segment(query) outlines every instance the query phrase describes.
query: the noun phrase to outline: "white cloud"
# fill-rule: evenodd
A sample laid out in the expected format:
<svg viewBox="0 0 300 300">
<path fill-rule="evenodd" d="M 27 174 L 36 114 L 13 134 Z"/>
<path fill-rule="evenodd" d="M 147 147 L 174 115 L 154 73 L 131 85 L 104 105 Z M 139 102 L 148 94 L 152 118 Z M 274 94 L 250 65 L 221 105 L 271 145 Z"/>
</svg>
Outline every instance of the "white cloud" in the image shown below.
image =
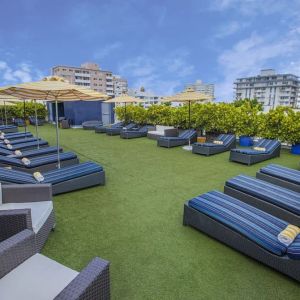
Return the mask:
<svg viewBox="0 0 300 300">
<path fill-rule="evenodd" d="M 232 21 L 222 25 L 222 26 L 218 28 L 216 33 L 214 36 L 214 38 L 218 38 L 219 39 L 227 37 L 232 35 L 244 29 L 250 25 L 250 22 Z"/>
<path fill-rule="evenodd" d="M 216 84 L 217 99 L 224 100 L 233 100 L 233 84 L 236 78 L 245 76 L 254 75 L 258 73 L 260 69 L 267 67 L 273 67 L 274 59 L 278 62 L 282 62 L 281 64 L 277 63 L 276 66 L 282 66 L 285 62 L 285 64 L 294 56 L 298 56 L 298 48 L 300 45 L 299 34 L 291 31 L 285 36 L 280 38 L 276 37 L 266 36 L 264 37 L 253 32 L 248 38 L 241 40 L 234 45 L 231 49 L 223 51 L 218 58 L 218 62 L 221 74 L 223 74 L 223 79 L 220 84 Z"/>
<path fill-rule="evenodd" d="M 184 82 L 189 76 L 194 74 L 195 70 L 195 66 L 188 62 L 189 53 L 183 49 L 179 49 L 169 53 L 168 57 L 164 57 L 153 59 L 147 55 L 143 55 L 133 58 L 131 58 L 121 64 L 118 71 L 122 75 L 130 79 L 131 86 L 138 88 L 142 86 L 160 95 L 169 95 L 174 93 Z"/>
<path fill-rule="evenodd" d="M 94 55 L 93 55 L 95 59 L 102 59 L 113 52 L 114 51 L 121 48 L 122 47 L 122 43 L 120 42 L 113 42 L 115 43 L 108 44 L 104 46 L 100 49 L 96 51 L 95 51 Z"/>
<path fill-rule="evenodd" d="M 13 66 L 9 65 L 6 61 L 0 61 L 0 80 L 4 85 L 9 84 L 17 83 L 28 82 L 41 79 L 43 75 L 41 71 L 33 67 L 30 63 L 24 62 L 20 63 L 15 66 Z"/>
</svg>

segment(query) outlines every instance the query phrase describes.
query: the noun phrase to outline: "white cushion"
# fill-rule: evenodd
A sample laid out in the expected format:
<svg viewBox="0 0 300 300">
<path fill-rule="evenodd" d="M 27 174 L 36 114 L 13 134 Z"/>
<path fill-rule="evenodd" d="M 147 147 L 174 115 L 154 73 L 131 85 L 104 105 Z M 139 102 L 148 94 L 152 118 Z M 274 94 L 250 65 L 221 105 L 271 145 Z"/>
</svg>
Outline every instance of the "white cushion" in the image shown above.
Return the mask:
<svg viewBox="0 0 300 300">
<path fill-rule="evenodd" d="M 5 203 L 1 205 L 0 206 L 0 210 L 4 210 L 23 209 L 31 209 L 31 214 L 33 231 L 38 234 L 38 232 L 44 224 L 51 213 L 53 209 L 53 205 L 52 201 L 42 201 L 41 202 L 37 202 L 15 203 Z"/>
<path fill-rule="evenodd" d="M 52 260 L 47 257 L 40 254 L 35 254 L 10 272 L 0 280 L 0 298 L 10 300 L 52 300 L 76 277 L 79 273 L 56 262 L 57 261 Z"/>
<path fill-rule="evenodd" d="M 163 136 L 164 134 L 164 132 L 156 131 L 148 131 L 148 135 L 149 134 L 160 136 Z"/>
<path fill-rule="evenodd" d="M 171 126 L 167 126 L 157 125 L 156 127 L 156 131 L 158 131 L 164 133 L 164 130 L 168 129 L 172 129 L 175 127 Z"/>
</svg>

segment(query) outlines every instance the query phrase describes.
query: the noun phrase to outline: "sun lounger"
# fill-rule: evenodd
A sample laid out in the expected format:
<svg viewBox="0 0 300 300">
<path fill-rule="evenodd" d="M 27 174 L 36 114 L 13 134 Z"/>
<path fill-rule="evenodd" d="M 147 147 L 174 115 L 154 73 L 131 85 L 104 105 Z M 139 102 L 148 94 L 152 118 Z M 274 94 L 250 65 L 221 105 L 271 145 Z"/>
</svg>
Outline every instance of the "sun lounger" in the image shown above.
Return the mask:
<svg viewBox="0 0 300 300">
<path fill-rule="evenodd" d="M 258 208 L 295 225 L 300 226 L 300 193 L 295 192 L 281 187 L 256 178 L 244 175 L 240 175 L 226 181 L 224 189 L 225 193 L 242 201 Z"/>
<path fill-rule="evenodd" d="M 0 155 L 4 155 L 5 156 L 21 158 L 26 157 L 28 158 L 37 156 L 41 156 L 53 153 L 57 153 L 57 147 L 51 146 L 47 147 L 43 147 L 38 149 L 26 150 L 21 152 L 21 155 L 16 155 L 15 151 L 10 150 L 8 149 L 0 148 Z M 62 148 L 60 148 L 60 152 L 62 152 Z"/>
<path fill-rule="evenodd" d="M 22 171 L 11 170 L 11 169 L 0 168 L 0 181 L 4 184 L 10 184 L 14 183 L 21 184 L 33 184 L 48 183 L 52 184 L 52 191 L 53 195 L 77 190 L 97 185 L 105 185 L 105 172 L 103 167 L 93 162 L 86 162 L 42 173 L 44 179 L 42 182 L 38 182 L 33 175 Z"/>
<path fill-rule="evenodd" d="M 86 130 L 95 130 L 96 126 L 97 127 L 103 126 L 103 123 L 101 121 L 95 120 L 91 120 L 93 121 L 86 121 L 82 123 L 83 129 Z"/>
<path fill-rule="evenodd" d="M 0 135 L 0 140 L 8 139 L 9 140 L 13 140 L 20 139 L 29 138 L 33 137 L 33 134 L 30 132 L 18 132 L 14 133 L 9 133 L 3 134 L 3 136 Z"/>
<path fill-rule="evenodd" d="M 217 191 L 213 191 L 208 193 L 201 195 L 185 203 L 184 208 L 183 224 L 191 226 L 218 240 L 227 245 L 263 263 L 276 270 L 285 274 L 300 282 L 300 234 L 289 247 L 286 246 L 279 242 L 277 236 L 289 223 L 249 205 L 239 200 Z"/>
<path fill-rule="evenodd" d="M 46 155 L 29 159 L 26 157 L 21 159 L 16 157 L 0 156 L 0 167 L 10 167 L 15 170 L 24 171 L 24 172 L 33 173 L 37 171 L 42 172 L 46 172 L 57 168 L 58 160 L 57 153 L 54 154 Z M 61 167 L 65 167 L 80 163 L 79 162 L 77 155 L 72 152 L 65 152 L 60 154 L 60 161 Z"/>
<path fill-rule="evenodd" d="M 260 170 L 256 175 L 257 178 L 283 187 L 297 192 L 300 193 L 300 171 L 275 164 L 271 164 L 267 166 L 260 169 Z"/>
<path fill-rule="evenodd" d="M 19 127 L 24 127 L 26 125 L 24 119 L 19 118 L 15 118 L 17 119 L 14 119 L 14 124 Z"/>
<path fill-rule="evenodd" d="M 55 218 L 52 200 L 52 192 L 50 184 L 42 184 L 38 185 L 34 184 L 26 184 L 22 185 L 16 184 L 10 185 L 2 185 L 1 189 L 2 197 L 2 204 L 0 204 L 0 241 L 6 239 L 9 235 L 17 233 L 25 229 L 33 230 L 35 237 L 36 250 L 40 252 L 46 241 L 51 231 L 55 226 Z M 0 264 L 0 270 L 2 267 Z"/>
<path fill-rule="evenodd" d="M 26 137 L 24 138 L 10 140 L 8 139 L 0 140 L 0 146 L 1 146 L 5 145 L 4 146 L 8 144 L 14 145 L 24 143 L 33 142 L 38 140 L 42 140 L 40 138 L 38 139 L 34 137 Z"/>
<path fill-rule="evenodd" d="M 0 125 L 0 132 L 9 133 L 13 133 L 18 132 L 18 127 L 14 125 Z"/>
<path fill-rule="evenodd" d="M 124 122 L 119 122 L 117 123 L 108 125 L 100 126 L 96 126 L 95 129 L 95 133 L 106 133 L 106 130 L 109 128 L 121 128 L 121 130 L 124 126 Z"/>
<path fill-rule="evenodd" d="M 20 150 L 27 150 L 37 148 L 38 146 L 43 147 L 48 146 L 48 142 L 44 140 L 39 140 L 39 142 L 35 141 L 29 142 L 19 143 L 14 145 L 10 145 L 13 147 L 9 148 L 9 146 L 4 144 L 0 144 L 0 151 L 3 150 L 9 150 L 13 151 Z"/>
<path fill-rule="evenodd" d="M 41 126 L 44 125 L 45 121 L 44 119 L 39 119 L 39 117 L 36 121 L 36 118 L 32 116 L 30 116 L 29 119 L 30 124 L 33 125 Z"/>
<path fill-rule="evenodd" d="M 130 130 L 137 126 L 137 124 L 133 123 L 131 123 L 123 127 L 111 127 L 106 129 L 106 134 L 110 136 L 118 135 L 120 134 L 122 130 Z"/>
<path fill-rule="evenodd" d="M 275 140 L 266 139 L 262 139 L 256 143 L 252 149 L 232 149 L 230 153 L 230 157 L 229 160 L 245 164 L 250 165 L 263 161 L 280 156 L 280 151 L 281 145 L 279 141 Z"/>
<path fill-rule="evenodd" d="M 204 155 L 208 156 L 211 155 L 228 151 L 236 147 L 236 139 L 235 135 L 231 134 L 221 134 L 216 138 L 214 142 L 210 143 L 194 143 L 192 146 L 192 153 Z"/>
<path fill-rule="evenodd" d="M 177 137 L 160 137 L 157 141 L 157 146 L 169 148 L 184 145 L 189 144 L 189 140 L 192 143 L 196 141 L 197 137 L 197 133 L 195 130 L 191 129 L 189 130 L 185 130 L 180 133 Z"/>
<path fill-rule="evenodd" d="M 147 125 L 143 126 L 139 126 L 130 130 L 122 130 L 120 134 L 120 137 L 124 139 L 131 139 L 135 138 L 146 137 L 149 128 L 151 129 L 154 127 L 152 126 Z"/>
<path fill-rule="evenodd" d="M 35 237 L 34 233 L 30 229 L 25 229 L 10 236 L 0 242 L 0 283 L 1 299 L 13 300 L 26 299 L 35 300 L 39 299 L 70 300 L 88 300 L 97 299 L 110 300 L 110 289 L 109 262 L 97 257 L 90 261 L 86 267 L 79 272 L 73 270 L 37 252 L 34 241 Z"/>
</svg>

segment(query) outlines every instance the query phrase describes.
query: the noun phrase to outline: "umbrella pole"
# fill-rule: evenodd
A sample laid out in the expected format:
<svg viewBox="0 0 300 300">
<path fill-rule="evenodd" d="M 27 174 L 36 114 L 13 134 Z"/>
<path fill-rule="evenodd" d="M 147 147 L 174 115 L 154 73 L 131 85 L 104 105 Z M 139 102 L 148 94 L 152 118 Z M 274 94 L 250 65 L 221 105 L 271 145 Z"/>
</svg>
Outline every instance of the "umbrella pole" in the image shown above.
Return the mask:
<svg viewBox="0 0 300 300">
<path fill-rule="evenodd" d="M 2 106 L 1 108 L 2 121 L 2 125 L 4 125 L 4 111 Z"/>
<path fill-rule="evenodd" d="M 55 102 L 56 116 L 56 137 L 57 153 L 58 164 L 57 166 L 59 170 L 61 168 L 60 163 L 60 159 L 59 142 L 59 135 L 58 118 L 58 103 L 56 98 Z"/>
<path fill-rule="evenodd" d="M 40 147 L 39 142 L 39 136 L 38 127 L 38 123 L 37 108 L 37 104 L 36 100 L 34 100 L 35 102 L 35 124 L 36 122 L 35 127 L 36 132 L 37 144 L 37 149 L 41 148 Z"/>
<path fill-rule="evenodd" d="M 26 122 L 26 109 L 25 100 L 23 100 L 23 112 L 24 124 L 25 138 L 26 138 L 27 127 Z"/>
<path fill-rule="evenodd" d="M 7 116 L 6 105 L 6 101 L 4 101 L 4 106 L 5 120 L 5 124 L 7 127 Z"/>
</svg>

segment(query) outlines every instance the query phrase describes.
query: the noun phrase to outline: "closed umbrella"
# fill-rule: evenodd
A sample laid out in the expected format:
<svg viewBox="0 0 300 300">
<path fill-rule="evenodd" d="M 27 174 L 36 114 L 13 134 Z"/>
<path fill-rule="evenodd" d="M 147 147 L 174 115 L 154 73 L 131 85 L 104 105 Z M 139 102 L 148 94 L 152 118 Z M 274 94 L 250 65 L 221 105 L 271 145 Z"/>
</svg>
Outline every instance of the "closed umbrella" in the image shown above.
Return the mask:
<svg viewBox="0 0 300 300">
<path fill-rule="evenodd" d="M 128 103 L 143 103 L 144 101 L 138 98 L 133 97 L 126 94 L 122 94 L 122 95 L 105 101 L 105 103 L 123 103 L 125 107 L 124 116 L 125 122 L 126 124 L 126 107 Z"/>
<path fill-rule="evenodd" d="M 175 102 L 188 103 L 188 126 L 190 130 L 191 128 L 191 103 L 194 102 L 202 102 L 212 100 L 212 97 L 208 95 L 198 92 L 191 88 L 188 88 L 184 90 L 184 91 L 174 95 L 174 96 L 165 97 L 162 101 L 163 102 Z M 190 138 L 189 140 L 189 144 L 188 146 L 184 146 L 183 149 L 191 151 L 192 147 L 190 143 Z"/>
<path fill-rule="evenodd" d="M 108 96 L 90 89 L 76 85 L 71 84 L 65 79 L 60 77 L 54 76 L 49 76 L 39 81 L 28 83 L 24 83 L 0 88 L 0 94 L 10 95 L 24 99 L 32 99 L 37 100 L 50 101 L 55 102 L 56 110 L 56 142 L 57 146 L 58 168 L 60 168 L 59 136 L 58 121 L 58 101 L 66 101 L 87 100 L 85 101 L 94 100 L 103 100 L 108 99 Z"/>
</svg>

